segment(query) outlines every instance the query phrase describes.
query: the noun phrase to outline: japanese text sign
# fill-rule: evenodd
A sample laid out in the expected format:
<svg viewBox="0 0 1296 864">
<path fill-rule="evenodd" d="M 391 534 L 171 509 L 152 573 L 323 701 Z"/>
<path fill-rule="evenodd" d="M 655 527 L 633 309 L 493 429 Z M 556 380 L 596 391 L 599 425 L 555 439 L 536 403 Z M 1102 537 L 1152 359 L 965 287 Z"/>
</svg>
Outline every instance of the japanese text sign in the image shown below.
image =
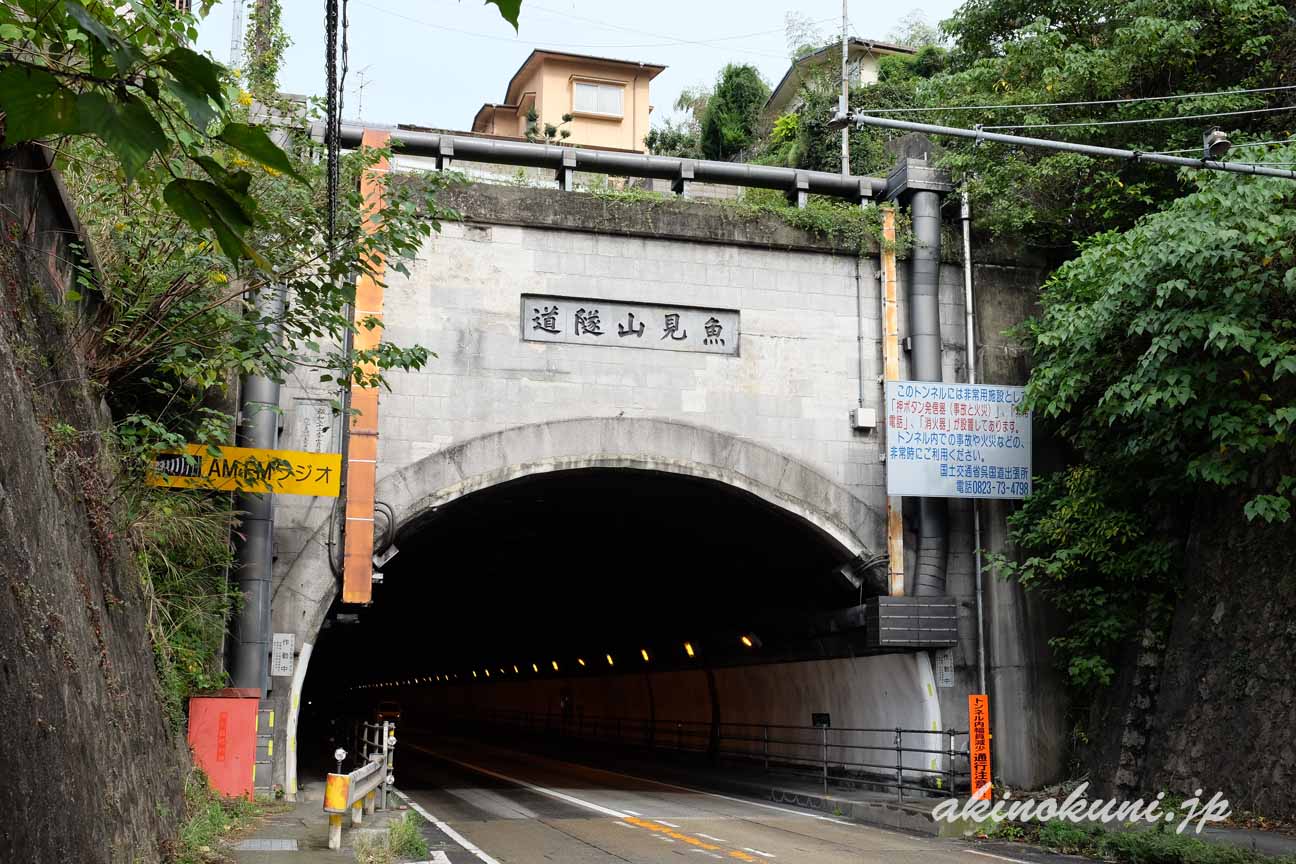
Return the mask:
<svg viewBox="0 0 1296 864">
<path fill-rule="evenodd" d="M 968 698 L 969 712 L 969 754 L 972 798 L 990 800 L 992 796 L 992 786 L 990 756 L 990 727 L 988 703 L 988 696 L 984 694 L 970 694 Z"/>
<path fill-rule="evenodd" d="M 887 495 L 896 496 L 1021 499 L 1031 492 L 1031 414 L 1021 409 L 1024 387 L 997 385 L 945 384 L 936 382 L 887 381 L 886 386 L 887 417 L 886 422 Z"/>
<path fill-rule="evenodd" d="M 734 310 L 542 295 L 523 294 L 521 300 L 521 331 L 524 341 L 551 342 L 737 355 L 739 343 L 739 312 Z"/>
<path fill-rule="evenodd" d="M 224 446 L 217 448 L 220 457 L 215 459 L 206 445 L 188 444 L 184 453 L 169 453 L 158 456 L 147 478 L 149 485 L 180 488 L 193 488 L 334 497 L 339 495 L 341 454 L 317 453 Z"/>
</svg>

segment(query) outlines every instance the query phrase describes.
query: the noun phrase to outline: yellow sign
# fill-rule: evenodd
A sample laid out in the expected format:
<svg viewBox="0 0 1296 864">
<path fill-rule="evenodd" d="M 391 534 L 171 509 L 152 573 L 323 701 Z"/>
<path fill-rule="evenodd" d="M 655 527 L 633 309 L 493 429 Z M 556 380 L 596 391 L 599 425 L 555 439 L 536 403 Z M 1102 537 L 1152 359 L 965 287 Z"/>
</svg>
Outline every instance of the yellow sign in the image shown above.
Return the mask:
<svg viewBox="0 0 1296 864">
<path fill-rule="evenodd" d="M 207 445 L 187 444 L 184 453 L 166 453 L 157 457 L 147 479 L 150 485 L 156 486 L 335 497 L 339 496 L 341 456 L 335 453 L 318 453 L 223 446 L 214 449 L 221 455 L 214 459 Z"/>
</svg>

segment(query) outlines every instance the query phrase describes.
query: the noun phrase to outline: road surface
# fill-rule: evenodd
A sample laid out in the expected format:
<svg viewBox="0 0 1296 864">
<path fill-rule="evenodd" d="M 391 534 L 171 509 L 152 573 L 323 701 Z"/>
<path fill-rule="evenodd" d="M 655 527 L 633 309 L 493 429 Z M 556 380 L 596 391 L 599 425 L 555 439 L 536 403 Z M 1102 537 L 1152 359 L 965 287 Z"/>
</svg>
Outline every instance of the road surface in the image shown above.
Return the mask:
<svg viewBox="0 0 1296 864">
<path fill-rule="evenodd" d="M 397 771 L 398 785 L 412 807 L 434 824 L 433 860 L 461 864 L 501 864 L 634 862 L 638 864 L 682 864 L 717 860 L 749 862 L 827 864 L 990 864 L 996 861 L 1041 861 L 1041 856 L 969 848 L 967 844 L 911 836 L 836 819 L 825 815 L 681 786 L 616 771 L 614 763 L 595 767 L 470 742 L 412 742 L 406 737 Z"/>
</svg>

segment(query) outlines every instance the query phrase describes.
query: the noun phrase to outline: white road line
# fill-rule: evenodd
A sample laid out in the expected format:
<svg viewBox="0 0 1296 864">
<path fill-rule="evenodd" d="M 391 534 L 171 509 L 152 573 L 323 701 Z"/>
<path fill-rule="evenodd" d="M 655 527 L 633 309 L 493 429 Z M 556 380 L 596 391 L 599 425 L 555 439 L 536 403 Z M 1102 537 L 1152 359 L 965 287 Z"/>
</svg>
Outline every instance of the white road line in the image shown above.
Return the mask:
<svg viewBox="0 0 1296 864">
<path fill-rule="evenodd" d="M 715 842 L 722 843 L 728 843 L 729 841 L 707 834 L 700 832 L 696 832 L 698 837 L 702 837 Z"/>
<path fill-rule="evenodd" d="M 629 809 L 625 809 L 624 812 L 630 815 L 636 816 L 637 817 L 642 815 L 641 813 Z"/>
<path fill-rule="evenodd" d="M 433 857 L 426 861 L 416 863 L 418 864 L 452 864 L 444 852 L 437 850 L 431 852 Z"/>
<path fill-rule="evenodd" d="M 659 824 L 672 828 L 677 829 L 681 828 L 681 826 L 677 824 L 665 820 L 659 819 L 652 820 Z"/>
<path fill-rule="evenodd" d="M 764 857 L 773 858 L 777 857 L 775 854 L 766 852 L 749 847 L 743 847 L 743 851 L 756 855 Z"/>
<path fill-rule="evenodd" d="M 650 836 L 652 836 L 656 839 L 669 843 L 677 842 L 674 839 L 662 836 L 663 835 L 654 834 Z"/>
<path fill-rule="evenodd" d="M 611 824 L 621 827 L 630 829 L 634 829 L 637 827 L 626 822 L 620 821 L 616 821 Z"/>
<path fill-rule="evenodd" d="M 689 851 L 716 859 L 722 858 L 722 856 L 718 854 L 702 849 L 696 848 L 689 849 Z"/>
<path fill-rule="evenodd" d="M 393 789 L 396 795 L 406 802 L 409 807 L 473 855 L 486 864 L 501 864 L 496 860 L 464 837 L 447 824 L 433 815 L 400 790 Z"/>
<path fill-rule="evenodd" d="M 629 814 L 618 811 L 560 792 L 517 779 L 474 764 L 458 760 L 417 745 L 407 745 L 440 759 L 488 776 L 526 788 L 530 790 L 601 814 L 624 820 Z"/>
<path fill-rule="evenodd" d="M 608 769 L 574 763 L 567 763 L 590 770 L 677 790 L 711 797 L 798 816 L 850 827 L 867 827 L 871 830 L 894 834 L 900 833 L 873 826 L 861 826 L 857 823 L 850 822 L 820 815 L 777 806 L 747 799 L 739 798 L 695 788 L 642 777 Z"/>
<path fill-rule="evenodd" d="M 1016 859 L 978 850 L 966 849 L 964 851 L 970 854 L 977 855 L 1015 864 L 1030 864 L 1020 859 Z"/>
</svg>

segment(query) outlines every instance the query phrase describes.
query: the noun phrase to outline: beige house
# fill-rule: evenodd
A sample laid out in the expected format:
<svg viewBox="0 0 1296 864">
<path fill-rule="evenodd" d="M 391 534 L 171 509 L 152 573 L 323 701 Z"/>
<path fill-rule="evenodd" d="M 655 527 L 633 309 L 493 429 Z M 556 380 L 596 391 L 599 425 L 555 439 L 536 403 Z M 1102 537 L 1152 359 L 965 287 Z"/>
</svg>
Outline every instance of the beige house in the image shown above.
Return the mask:
<svg viewBox="0 0 1296 864">
<path fill-rule="evenodd" d="M 841 58 L 839 42 L 834 42 L 795 61 L 790 67 L 771 94 L 765 106 L 764 113 L 775 117 L 786 113 L 797 108 L 797 95 L 809 72 L 827 63 L 837 69 Z M 878 61 L 882 56 L 891 55 L 909 56 L 916 53 L 914 48 L 851 37 L 848 43 L 848 74 L 855 86 L 877 83 L 878 77 Z"/>
<path fill-rule="evenodd" d="M 534 110 L 541 128 L 548 123 L 570 132 L 565 143 L 645 152 L 644 138 L 649 130 L 649 84 L 666 66 L 537 49 L 533 51 L 509 81 L 503 104 L 486 103 L 477 113 L 472 124 L 472 132 L 524 138 L 528 130 L 528 115 Z M 572 115 L 572 122 L 563 124 L 562 116 Z"/>
</svg>

